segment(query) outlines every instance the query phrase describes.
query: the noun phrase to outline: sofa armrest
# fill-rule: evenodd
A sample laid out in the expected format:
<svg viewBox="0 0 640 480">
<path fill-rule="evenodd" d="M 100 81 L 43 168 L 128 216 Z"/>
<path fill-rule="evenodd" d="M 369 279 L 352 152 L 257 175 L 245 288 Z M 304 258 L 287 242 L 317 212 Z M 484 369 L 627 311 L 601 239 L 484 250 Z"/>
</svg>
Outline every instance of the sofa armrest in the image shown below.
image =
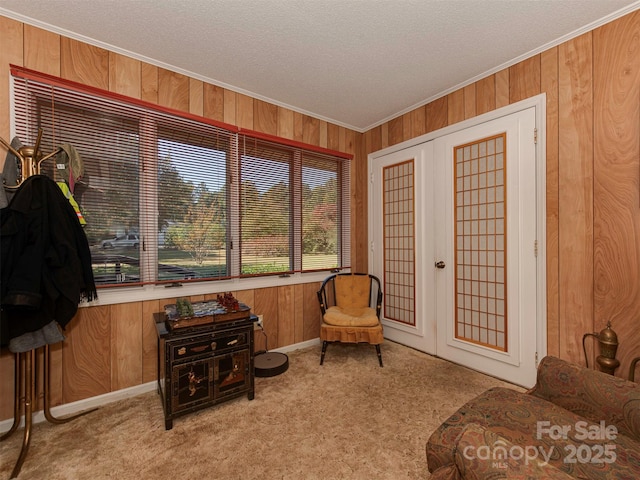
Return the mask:
<svg viewBox="0 0 640 480">
<path fill-rule="evenodd" d="M 573 364 L 552 356 L 547 356 L 541 362 L 538 368 L 536 386 L 528 393 L 546 400 L 596 423 L 604 421 L 606 425 L 614 425 L 619 433 L 632 437 L 636 440 L 640 440 L 640 385 L 608 374 Z"/>
</svg>

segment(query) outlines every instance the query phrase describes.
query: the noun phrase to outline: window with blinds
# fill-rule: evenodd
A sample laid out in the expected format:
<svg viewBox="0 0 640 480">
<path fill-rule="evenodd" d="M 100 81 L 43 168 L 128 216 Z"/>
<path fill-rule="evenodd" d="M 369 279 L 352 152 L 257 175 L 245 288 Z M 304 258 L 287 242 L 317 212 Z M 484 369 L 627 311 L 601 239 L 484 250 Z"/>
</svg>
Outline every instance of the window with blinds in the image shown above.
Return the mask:
<svg viewBox="0 0 640 480">
<path fill-rule="evenodd" d="M 33 145 L 42 130 L 41 149 L 44 155 L 60 147 L 74 155 L 59 154 L 41 165 L 41 173 L 69 186 L 86 222 L 84 228 L 91 247 L 94 275 L 99 286 L 111 286 L 171 282 L 186 282 L 345 268 L 349 267 L 349 158 L 341 154 L 240 129 L 205 119 L 16 67 L 12 68 L 13 131 L 23 145 Z"/>
<path fill-rule="evenodd" d="M 245 275 L 278 273 L 285 274 L 294 272 L 341 268 L 347 265 L 349 238 L 349 167 L 348 162 L 326 155 L 241 134 L 239 135 L 241 228 L 241 273 Z"/>
</svg>

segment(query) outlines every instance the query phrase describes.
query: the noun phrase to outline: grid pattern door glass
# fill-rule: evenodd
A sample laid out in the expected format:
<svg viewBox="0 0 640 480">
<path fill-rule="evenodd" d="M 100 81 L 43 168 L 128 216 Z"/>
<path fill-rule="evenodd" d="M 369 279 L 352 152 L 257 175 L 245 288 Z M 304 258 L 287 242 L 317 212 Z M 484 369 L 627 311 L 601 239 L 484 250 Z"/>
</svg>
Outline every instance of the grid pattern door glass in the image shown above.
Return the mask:
<svg viewBox="0 0 640 480">
<path fill-rule="evenodd" d="M 384 283 L 384 318 L 410 325 L 415 325 L 415 243 L 414 160 L 409 160 L 383 168 L 383 181 Z"/>
<path fill-rule="evenodd" d="M 506 191 L 505 186 L 506 170 L 506 133 L 504 133 L 454 148 L 455 196 L 455 331 L 456 338 L 502 351 L 508 351 L 507 337 L 506 274 Z"/>
</svg>

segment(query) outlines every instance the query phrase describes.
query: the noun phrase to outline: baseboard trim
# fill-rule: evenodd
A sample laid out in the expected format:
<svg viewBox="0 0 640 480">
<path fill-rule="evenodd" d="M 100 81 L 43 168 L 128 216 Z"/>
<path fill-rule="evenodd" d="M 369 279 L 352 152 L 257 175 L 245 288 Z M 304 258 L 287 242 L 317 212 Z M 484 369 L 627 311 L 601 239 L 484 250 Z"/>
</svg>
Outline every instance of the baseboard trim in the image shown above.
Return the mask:
<svg viewBox="0 0 640 480">
<path fill-rule="evenodd" d="M 56 417 L 62 417 L 105 405 L 117 401 L 129 398 L 155 390 L 158 382 L 154 381 L 104 394 L 77 401 L 51 408 L 52 415 Z M 13 424 L 13 419 L 8 419 L 0 422 L 0 434 L 9 430 Z M 44 411 L 42 410 L 33 413 L 32 420 L 33 424 L 45 421 Z M 20 420 L 20 427 L 24 426 L 24 414 Z"/>
<path fill-rule="evenodd" d="M 315 338 L 310 340 L 290 345 L 271 350 L 270 351 L 285 353 L 290 352 L 304 348 L 319 345 L 321 343 L 319 338 Z"/>
<path fill-rule="evenodd" d="M 62 417 L 105 405 L 117 401 L 140 395 L 155 390 L 158 382 L 154 381 L 81 400 L 51 408 L 52 415 L 56 417 Z M 319 338 L 310 340 L 275 349 L 271 351 L 284 353 L 291 352 L 300 349 L 318 345 L 320 344 Z M 13 424 L 13 419 L 0 421 L 0 434 L 8 431 Z M 33 413 L 32 420 L 33 424 L 46 421 L 43 410 Z M 20 427 L 24 427 L 24 416 L 22 416 L 20 422 Z"/>
</svg>

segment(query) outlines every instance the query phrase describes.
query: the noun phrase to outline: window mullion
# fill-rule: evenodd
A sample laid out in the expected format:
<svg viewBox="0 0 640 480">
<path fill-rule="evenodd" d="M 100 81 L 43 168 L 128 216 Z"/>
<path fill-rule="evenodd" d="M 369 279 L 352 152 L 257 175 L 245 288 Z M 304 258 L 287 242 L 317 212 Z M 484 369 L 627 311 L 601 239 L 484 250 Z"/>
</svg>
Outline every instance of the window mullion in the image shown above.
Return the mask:
<svg viewBox="0 0 640 480">
<path fill-rule="evenodd" d="M 292 191 L 291 198 L 291 217 L 292 235 L 291 239 L 292 263 L 292 267 L 294 271 L 302 271 L 303 265 L 302 261 L 303 257 L 302 252 L 302 213 L 303 209 L 302 186 L 302 154 L 300 150 L 295 150 L 293 156 L 292 176 L 291 187 Z"/>
<path fill-rule="evenodd" d="M 338 171 L 338 196 L 337 201 L 339 214 L 337 218 L 338 224 L 338 238 L 339 244 L 337 250 L 339 257 L 339 264 L 342 268 L 351 266 L 351 214 L 350 191 L 351 193 L 351 176 L 350 174 L 351 162 L 344 161 L 340 163 Z"/>
<path fill-rule="evenodd" d="M 240 156 L 239 134 L 234 134 L 231 139 L 231 152 L 228 169 L 229 174 L 227 180 L 229 186 L 228 216 L 229 216 L 228 229 L 229 240 L 227 249 L 227 253 L 230 267 L 230 276 L 235 277 L 240 275 L 241 259 L 241 237 L 240 226 L 241 222 L 240 214 L 241 210 L 240 199 Z"/>
<path fill-rule="evenodd" d="M 140 186 L 139 201 L 141 206 L 140 213 L 140 230 L 142 243 L 139 254 L 141 281 L 150 282 L 157 280 L 158 272 L 158 205 L 158 170 L 157 125 L 149 116 L 141 119 L 139 127 L 141 161 L 140 162 Z"/>
</svg>

